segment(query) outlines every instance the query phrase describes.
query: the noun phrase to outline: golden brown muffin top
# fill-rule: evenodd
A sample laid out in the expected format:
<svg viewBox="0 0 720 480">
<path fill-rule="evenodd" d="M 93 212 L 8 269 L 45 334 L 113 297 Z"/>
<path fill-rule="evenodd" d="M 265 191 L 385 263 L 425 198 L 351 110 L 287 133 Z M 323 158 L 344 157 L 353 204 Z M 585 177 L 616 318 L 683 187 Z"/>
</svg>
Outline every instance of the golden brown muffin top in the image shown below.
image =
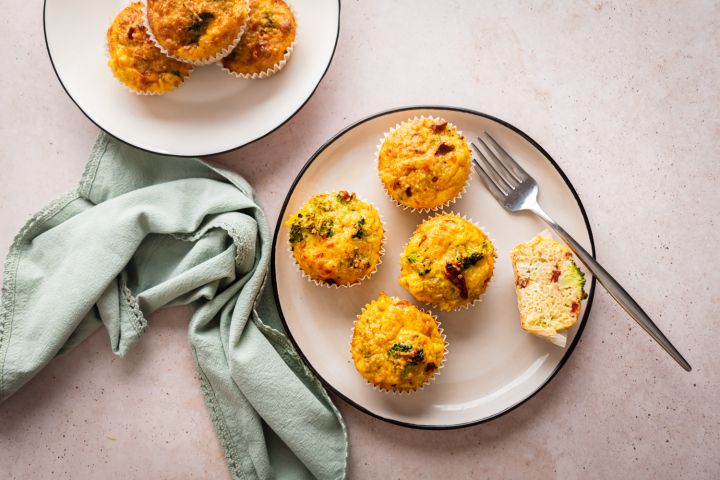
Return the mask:
<svg viewBox="0 0 720 480">
<path fill-rule="evenodd" d="M 434 318 L 406 301 L 380 293 L 379 297 L 366 306 L 358 317 L 355 327 L 351 344 L 351 353 L 357 370 L 366 380 L 382 389 L 393 391 L 413 391 L 420 387 L 434 375 L 443 362 L 445 351 L 445 343 Z"/>
<path fill-rule="evenodd" d="M 294 41 L 296 34 L 296 23 L 291 8 L 282 0 L 252 0 L 250 4 L 250 13 L 246 30 L 237 47 L 226 57 L 222 61 L 223 66 L 238 74 L 251 74 L 264 72 L 279 64 Z"/>
<path fill-rule="evenodd" d="M 468 144 L 453 125 L 442 119 L 424 117 L 409 120 L 401 124 L 387 134 L 380 148 L 378 162 L 379 175 L 389 195 L 400 204 L 417 209 L 432 209 L 440 206 L 453 199 L 461 193 L 470 173 L 470 165 L 471 157 Z"/>
<path fill-rule="evenodd" d="M 247 20 L 248 10 L 247 0 L 147 0 L 147 16 L 149 25 L 156 40 L 171 56 L 190 62 L 208 63 L 217 59 L 221 52 L 235 43 Z"/>
<path fill-rule="evenodd" d="M 110 58 L 108 64 L 116 78 L 133 90 L 140 93 L 153 93 L 158 94 L 167 92 L 180 85 L 192 70 L 192 66 L 175 60 L 164 55 L 147 34 L 143 19 L 143 3 L 135 2 L 122 10 L 116 17 L 107 32 L 107 44 Z"/>
<path fill-rule="evenodd" d="M 469 305 L 483 294 L 493 273 L 495 257 L 495 250 L 492 243 L 482 230 L 470 222 L 454 214 L 444 214 L 433 217 L 419 225 L 401 255 L 401 276 L 398 282 L 417 299 L 438 307 L 442 310 L 450 310 Z"/>
<path fill-rule="evenodd" d="M 314 195 L 301 208 L 298 212 L 288 218 L 285 223 L 289 228 L 289 241 L 295 260 L 303 271 L 313 279 L 327 284 L 346 285 L 355 284 L 374 271 L 380 259 L 384 235 L 383 227 L 378 211 L 370 204 L 359 200 L 354 193 L 340 191 Z"/>
</svg>

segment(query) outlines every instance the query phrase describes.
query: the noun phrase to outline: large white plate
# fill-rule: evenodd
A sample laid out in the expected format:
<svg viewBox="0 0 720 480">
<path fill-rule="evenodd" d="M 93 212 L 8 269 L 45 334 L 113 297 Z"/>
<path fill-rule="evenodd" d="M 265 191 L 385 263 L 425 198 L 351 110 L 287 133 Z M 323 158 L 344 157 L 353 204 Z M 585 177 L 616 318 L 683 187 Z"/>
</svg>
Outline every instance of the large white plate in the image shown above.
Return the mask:
<svg viewBox="0 0 720 480">
<path fill-rule="evenodd" d="M 409 395 L 389 395 L 373 389 L 355 370 L 349 351 L 352 327 L 356 314 L 381 291 L 416 302 L 398 283 L 401 249 L 425 215 L 411 213 L 395 206 L 385 195 L 376 172 L 374 154 L 382 134 L 397 123 L 417 115 L 440 116 L 453 123 L 471 140 L 486 129 L 536 178 L 540 187 L 540 200 L 546 211 L 570 232 L 585 248 L 594 253 L 591 231 L 581 204 L 571 185 L 551 158 L 527 136 L 507 123 L 473 111 L 443 107 L 417 107 L 379 114 L 345 129 L 323 146 L 308 162 L 297 178 L 287 197 L 277 225 L 273 249 L 274 287 L 279 308 L 288 332 L 301 355 L 328 387 L 359 409 L 393 423 L 423 428 L 452 428 L 486 421 L 514 408 L 540 390 L 562 366 L 573 350 L 585 324 L 593 296 L 595 280 L 588 282 L 589 296 L 582 306 L 582 319 L 569 331 L 568 348 L 561 349 L 523 332 L 520 328 L 509 251 L 516 244 L 530 239 L 545 227 L 532 215 L 509 214 L 498 205 L 476 176 L 472 177 L 467 193 L 458 202 L 447 209 L 467 216 L 483 227 L 494 241 L 498 254 L 495 272 L 483 300 L 465 312 L 438 313 L 450 347 L 444 367 L 436 380 L 423 390 Z M 384 218 L 387 229 L 386 253 L 383 263 L 372 278 L 355 287 L 335 289 L 319 287 L 302 278 L 288 252 L 285 218 L 300 207 L 312 194 L 341 189 L 352 191 L 374 203 Z"/>
<path fill-rule="evenodd" d="M 127 0 L 45 0 L 44 25 L 47 48 L 56 73 L 67 93 L 88 118 L 108 133 L 125 142 L 149 151 L 180 156 L 199 156 L 224 152 L 245 145 L 270 133 L 294 115 L 312 95 L 327 70 L 334 52 L 339 31 L 340 0 L 288 0 L 296 14 L 298 26 L 295 50 L 283 71 L 268 79 L 244 80 L 232 77 L 215 65 L 198 67 L 179 88 L 163 96 L 139 96 L 129 92 L 113 76 L 107 65 L 106 46 L 106 31 L 116 14 L 131 1 Z"/>
</svg>

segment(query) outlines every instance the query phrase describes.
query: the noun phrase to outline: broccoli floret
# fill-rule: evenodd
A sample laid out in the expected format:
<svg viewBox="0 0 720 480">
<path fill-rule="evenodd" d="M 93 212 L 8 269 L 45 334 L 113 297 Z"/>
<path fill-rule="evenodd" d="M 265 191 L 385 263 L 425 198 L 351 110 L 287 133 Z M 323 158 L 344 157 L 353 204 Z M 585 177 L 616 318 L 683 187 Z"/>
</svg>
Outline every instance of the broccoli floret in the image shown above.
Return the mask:
<svg viewBox="0 0 720 480">
<path fill-rule="evenodd" d="M 575 263 L 571 258 L 569 268 L 565 272 L 559 279 L 559 283 L 560 287 L 567 287 L 578 286 L 584 290 L 585 282 L 586 282 L 584 274 Z"/>
<path fill-rule="evenodd" d="M 424 361 L 424 350 L 421 348 L 414 353 L 412 357 L 410 357 L 408 364 L 411 365 L 417 365 Z"/>
<path fill-rule="evenodd" d="M 417 262 L 418 258 L 416 253 L 409 253 L 406 258 L 409 264 L 413 264 L 413 263 Z"/>
<path fill-rule="evenodd" d="M 272 13 L 266 11 L 265 16 L 265 23 L 264 27 L 273 28 L 277 25 L 275 23 L 274 21 Z"/>
<path fill-rule="evenodd" d="M 464 270 L 469 268 L 473 266 L 483 259 L 483 254 L 479 252 L 475 252 L 470 255 L 466 257 L 462 258 L 462 269 Z"/>
<path fill-rule="evenodd" d="M 407 343 L 397 343 L 392 346 L 390 350 L 388 350 L 388 356 L 393 356 L 397 354 L 398 353 L 406 353 L 412 351 L 413 349 L 412 345 Z"/>
<path fill-rule="evenodd" d="M 366 233 L 363 228 L 366 223 L 366 218 L 362 217 L 355 226 L 356 230 L 356 231 L 352 236 L 352 238 L 361 239 L 363 238 Z"/>
<path fill-rule="evenodd" d="M 411 354 L 409 355 L 402 355 L 407 357 L 407 366 L 412 366 L 417 365 L 423 362 L 425 358 L 423 348 L 420 348 L 414 351 L 414 347 L 408 343 L 395 343 L 388 352 L 389 357 L 397 356 L 401 354 Z"/>
<path fill-rule="evenodd" d="M 334 235 L 333 227 L 334 223 L 332 219 L 323 220 L 320 226 L 319 233 L 323 238 L 328 238 Z"/>
<path fill-rule="evenodd" d="M 214 14 L 209 12 L 202 12 L 198 15 L 195 15 L 193 22 L 187 27 L 188 41 L 191 44 L 197 44 L 201 36 L 205 34 L 211 21 L 215 18 Z"/>
<path fill-rule="evenodd" d="M 300 224 L 294 223 L 291 227 L 290 231 L 289 238 L 290 243 L 297 243 L 302 241 L 304 237 L 302 231 Z"/>
</svg>

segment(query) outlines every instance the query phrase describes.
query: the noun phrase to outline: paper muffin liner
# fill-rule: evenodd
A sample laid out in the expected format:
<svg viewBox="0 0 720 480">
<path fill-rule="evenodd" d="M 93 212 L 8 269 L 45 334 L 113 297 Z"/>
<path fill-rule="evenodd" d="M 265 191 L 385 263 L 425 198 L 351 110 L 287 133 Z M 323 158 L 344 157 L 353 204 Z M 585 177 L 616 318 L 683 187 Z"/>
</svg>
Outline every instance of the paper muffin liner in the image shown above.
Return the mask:
<svg viewBox="0 0 720 480">
<path fill-rule="evenodd" d="M 201 60 L 192 60 L 180 58 L 169 53 L 160 43 L 156 38 L 150 26 L 148 15 L 148 0 L 141 0 L 143 4 L 144 14 L 144 23 L 146 27 L 148 35 L 155 44 L 166 56 L 182 62 L 197 66 L 208 65 L 216 62 L 229 54 L 239 42 L 246 28 L 249 16 L 250 8 L 250 4 L 249 0 L 243 0 L 247 8 L 247 13 L 242 25 L 241 26 L 238 34 L 231 44 L 230 44 L 215 55 Z"/>
<path fill-rule="evenodd" d="M 315 279 L 305 272 L 298 263 L 293 253 L 292 245 L 288 245 L 288 253 L 296 268 L 303 278 L 312 283 L 318 286 L 336 289 L 353 287 L 360 284 L 374 275 L 383 261 L 383 256 L 386 254 L 385 245 L 387 238 L 387 228 L 383 217 L 378 208 L 371 202 L 359 196 L 357 193 L 353 192 L 358 200 L 368 204 L 374 208 L 378 212 L 383 230 L 383 237 L 380 248 L 378 260 L 373 269 L 364 276 L 355 282 L 345 285 L 333 284 L 323 281 Z M 336 192 L 323 192 L 320 194 L 331 194 Z"/>
<path fill-rule="evenodd" d="M 484 226 L 478 224 L 465 215 L 462 215 L 453 211 L 447 212 L 435 212 L 435 214 L 427 217 L 422 220 L 419 225 L 428 221 L 438 216 L 447 215 L 453 215 L 462 218 L 481 230 L 493 245 L 495 263 L 494 263 L 492 276 L 488 279 L 485 290 L 476 298 L 473 301 L 461 306 L 453 308 L 449 310 L 442 310 L 438 305 L 426 302 L 416 298 L 418 301 L 444 312 L 455 312 L 464 310 L 468 310 L 476 304 L 483 301 L 483 299 L 491 287 L 492 280 L 495 275 L 495 264 L 498 257 L 497 249 L 495 240 Z M 408 244 L 410 239 L 401 247 L 401 252 L 404 252 Z M 409 290 L 405 289 L 407 292 L 415 298 L 413 294 Z"/>
<path fill-rule="evenodd" d="M 248 79 L 252 80 L 268 78 L 279 72 L 286 64 L 294 48 L 295 42 L 295 40 L 288 48 L 282 59 L 272 67 L 262 72 L 249 74 L 244 74 L 235 72 L 229 69 L 222 64 L 222 61 L 218 61 L 217 64 L 223 71 L 237 78 Z"/>
<path fill-rule="evenodd" d="M 397 124 L 385 132 L 376 147 L 375 156 L 376 169 L 382 186 L 386 196 L 397 206 L 405 210 L 409 210 L 414 213 L 417 212 L 425 213 L 441 211 L 461 199 L 466 192 L 471 178 L 474 174 L 472 166 L 472 151 L 468 143 L 471 157 L 471 164 L 468 176 L 461 190 L 456 196 L 437 206 L 430 208 L 418 208 L 405 205 L 396 200 L 390 193 L 385 184 L 380 177 L 379 164 L 379 156 L 381 148 L 387 137 L 404 123 L 410 121 L 429 119 L 435 121 L 445 121 L 450 126 L 454 127 L 459 135 L 463 137 L 467 143 L 462 131 L 458 129 L 456 125 L 442 118 L 438 117 L 421 115 L 411 118 Z"/>
<path fill-rule="evenodd" d="M 449 348 L 447 339 L 441 324 L 436 315 L 429 311 L 415 305 L 412 305 L 422 312 L 429 315 L 435 320 L 439 333 L 443 340 L 444 348 L 443 358 L 441 363 L 433 374 L 429 377 L 420 385 L 413 389 L 403 389 L 393 388 L 387 389 L 373 383 L 368 380 L 355 368 L 356 372 L 362 377 L 365 382 L 376 390 L 389 395 L 408 395 L 422 390 L 434 381 L 440 374 L 445 365 L 447 359 Z M 363 314 L 369 303 L 364 306 L 359 314 L 357 314 L 351 330 L 350 352 L 352 352 L 352 340 L 359 317 Z"/>
<path fill-rule="evenodd" d="M 297 35 L 300 28 L 297 19 L 296 11 L 292 7 L 289 2 L 285 1 L 286 6 L 287 5 L 296 21 L 296 32 L 295 39 L 287 49 L 281 60 L 271 67 L 262 72 L 258 72 L 250 74 L 246 74 L 234 72 L 223 65 L 221 60 L 216 63 L 225 72 L 237 78 L 248 79 L 252 80 L 268 78 L 276 74 L 284 68 L 288 61 L 294 49 L 297 39 Z"/>
<path fill-rule="evenodd" d="M 178 86 L 170 90 L 163 92 L 146 92 L 135 90 L 120 80 L 115 74 L 108 64 L 109 60 L 111 59 L 109 45 L 107 39 L 107 34 L 104 37 L 104 52 L 106 60 L 106 65 L 111 72 L 114 79 L 128 91 L 131 93 L 141 96 L 160 96 L 175 90 L 181 86 L 194 71 L 194 67 L 191 66 L 190 70 L 186 75 L 182 77 L 182 80 Z M 125 5 L 123 9 L 114 14 L 110 20 L 109 25 L 112 25 L 115 19 L 123 10 L 130 5 Z M 148 33 L 149 29 L 144 21 L 143 23 L 146 28 L 146 33 Z M 157 46 L 154 40 L 153 43 Z"/>
</svg>

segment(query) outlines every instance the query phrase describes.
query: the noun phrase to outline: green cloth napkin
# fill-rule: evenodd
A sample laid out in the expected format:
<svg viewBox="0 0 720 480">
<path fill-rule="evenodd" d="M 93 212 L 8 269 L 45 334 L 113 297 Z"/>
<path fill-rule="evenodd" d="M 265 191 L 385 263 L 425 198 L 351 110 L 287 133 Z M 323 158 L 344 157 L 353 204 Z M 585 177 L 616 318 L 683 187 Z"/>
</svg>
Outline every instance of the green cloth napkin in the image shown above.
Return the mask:
<svg viewBox="0 0 720 480">
<path fill-rule="evenodd" d="M 145 153 L 103 135 L 99 137 L 77 190 L 56 201 L 34 216 L 15 238 L 7 257 L 0 310 L 0 400 L 5 400 L 59 354 L 79 344 L 101 325 L 106 327 L 114 353 L 124 356 L 148 328 L 146 316 L 165 305 L 191 304 L 194 311 L 189 327 L 189 341 L 203 392 L 233 478 L 344 478 L 347 458 L 347 436 L 342 418 L 321 385 L 306 368 L 284 335 L 268 283 L 271 243 L 264 214 L 256 203 L 251 187 L 238 175 L 195 159 L 166 157 Z"/>
</svg>

